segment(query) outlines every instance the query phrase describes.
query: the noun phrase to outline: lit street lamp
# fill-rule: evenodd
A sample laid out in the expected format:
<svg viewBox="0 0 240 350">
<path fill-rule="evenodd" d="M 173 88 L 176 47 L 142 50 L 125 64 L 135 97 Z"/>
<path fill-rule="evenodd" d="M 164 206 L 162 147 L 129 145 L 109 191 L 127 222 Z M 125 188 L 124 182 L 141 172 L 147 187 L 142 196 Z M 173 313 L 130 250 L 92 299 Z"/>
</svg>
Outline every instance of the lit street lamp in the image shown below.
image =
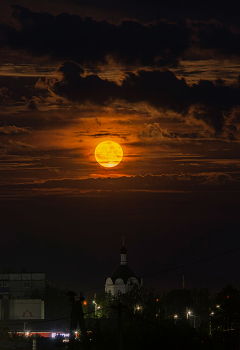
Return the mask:
<svg viewBox="0 0 240 350">
<path fill-rule="evenodd" d="M 189 317 L 194 317 L 194 329 L 195 327 L 195 315 L 192 314 L 191 311 L 188 311 L 187 314 L 187 319 L 191 318 Z"/>
<path fill-rule="evenodd" d="M 100 306 L 95 302 L 97 301 L 93 301 L 93 303 L 95 306 L 95 315 L 97 318 L 97 310 L 101 309 L 100 308 Z"/>
</svg>

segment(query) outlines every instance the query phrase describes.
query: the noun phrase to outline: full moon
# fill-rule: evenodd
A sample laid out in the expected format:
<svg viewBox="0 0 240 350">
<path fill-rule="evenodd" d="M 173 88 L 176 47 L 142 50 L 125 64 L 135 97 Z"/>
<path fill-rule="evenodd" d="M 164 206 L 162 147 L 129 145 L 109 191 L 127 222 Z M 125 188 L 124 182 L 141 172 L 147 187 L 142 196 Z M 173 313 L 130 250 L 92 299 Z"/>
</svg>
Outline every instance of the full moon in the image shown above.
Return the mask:
<svg viewBox="0 0 240 350">
<path fill-rule="evenodd" d="M 113 167 L 117 165 L 121 162 L 123 155 L 123 151 L 120 145 L 117 143 L 113 141 L 105 141 L 98 144 L 98 145 L 95 150 L 95 156 L 96 160 L 101 166 L 106 167 Z"/>
</svg>

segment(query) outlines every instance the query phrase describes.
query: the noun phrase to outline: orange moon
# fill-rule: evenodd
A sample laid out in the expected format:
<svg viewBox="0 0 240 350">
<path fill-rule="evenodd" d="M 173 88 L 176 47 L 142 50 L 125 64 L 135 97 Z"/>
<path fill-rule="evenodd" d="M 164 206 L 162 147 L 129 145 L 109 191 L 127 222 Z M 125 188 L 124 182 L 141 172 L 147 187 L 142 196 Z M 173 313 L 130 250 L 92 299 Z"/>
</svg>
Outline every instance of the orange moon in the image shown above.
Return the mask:
<svg viewBox="0 0 240 350">
<path fill-rule="evenodd" d="M 109 168 L 110 167 L 114 167 L 120 163 L 123 157 L 123 151 L 120 145 L 117 143 L 113 141 L 104 141 L 99 144 L 98 145 L 95 150 L 95 156 L 96 160 L 101 166 Z"/>
</svg>

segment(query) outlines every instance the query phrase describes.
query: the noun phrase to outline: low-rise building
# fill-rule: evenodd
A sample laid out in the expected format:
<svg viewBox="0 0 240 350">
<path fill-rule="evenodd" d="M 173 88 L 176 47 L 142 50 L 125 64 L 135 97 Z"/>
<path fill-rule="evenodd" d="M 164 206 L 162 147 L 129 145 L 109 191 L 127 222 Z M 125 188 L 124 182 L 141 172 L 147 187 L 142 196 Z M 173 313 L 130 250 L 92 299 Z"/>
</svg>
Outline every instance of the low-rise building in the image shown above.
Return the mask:
<svg viewBox="0 0 240 350">
<path fill-rule="evenodd" d="M 44 295 L 46 281 L 45 278 L 45 273 L 35 272 L 28 273 L 24 272 L 19 273 L 4 273 L 0 274 L 0 320 L 4 321 L 7 320 L 29 320 L 44 319 L 44 301 L 41 299 Z"/>
<path fill-rule="evenodd" d="M 45 289 L 45 273 L 39 272 L 24 273 L 0 273 L 0 299 L 7 295 L 11 298 L 18 299 L 23 299 L 32 298 L 32 291 L 37 291 L 40 295 L 44 293 Z"/>
</svg>

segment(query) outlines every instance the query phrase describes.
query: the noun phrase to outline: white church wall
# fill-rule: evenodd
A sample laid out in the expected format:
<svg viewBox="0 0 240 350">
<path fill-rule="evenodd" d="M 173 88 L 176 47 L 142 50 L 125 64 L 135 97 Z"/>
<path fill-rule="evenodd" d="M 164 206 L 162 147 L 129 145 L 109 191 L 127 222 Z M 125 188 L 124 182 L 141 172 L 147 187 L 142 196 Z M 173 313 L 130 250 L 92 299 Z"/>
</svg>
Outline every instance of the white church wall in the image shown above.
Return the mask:
<svg viewBox="0 0 240 350">
<path fill-rule="evenodd" d="M 115 283 L 114 285 L 111 278 L 108 278 L 106 281 L 105 288 L 105 292 L 109 293 L 109 292 L 114 296 L 119 294 L 120 293 L 126 293 L 126 285 L 125 285 L 123 280 L 120 278 L 115 281 Z"/>
<path fill-rule="evenodd" d="M 105 286 L 105 292 L 108 293 L 112 293 L 110 294 L 114 295 L 114 287 L 113 282 L 111 278 L 107 278 Z"/>
<path fill-rule="evenodd" d="M 125 285 L 123 280 L 121 278 L 117 278 L 119 279 L 116 279 L 114 286 L 114 295 L 116 295 L 120 293 L 126 293 L 126 285 Z"/>
<path fill-rule="evenodd" d="M 113 285 L 113 282 L 111 278 L 109 278 L 111 277 L 107 278 L 106 283 L 106 285 Z"/>
</svg>

